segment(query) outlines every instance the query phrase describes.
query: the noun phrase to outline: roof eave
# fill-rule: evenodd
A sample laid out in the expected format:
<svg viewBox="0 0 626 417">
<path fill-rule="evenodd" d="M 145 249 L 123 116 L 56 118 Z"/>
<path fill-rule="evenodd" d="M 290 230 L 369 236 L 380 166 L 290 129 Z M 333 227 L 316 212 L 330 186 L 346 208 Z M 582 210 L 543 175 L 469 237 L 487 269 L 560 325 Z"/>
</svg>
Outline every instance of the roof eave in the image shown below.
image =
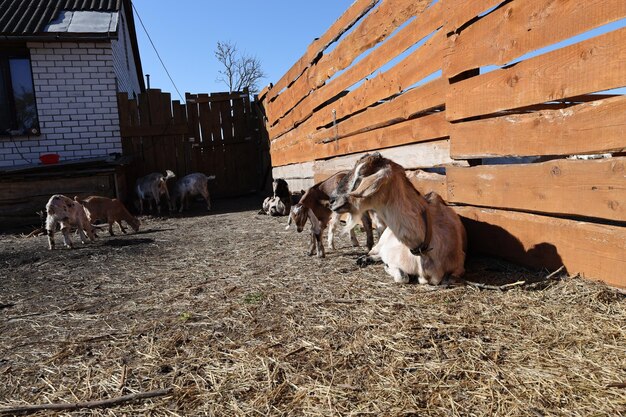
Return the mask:
<svg viewBox="0 0 626 417">
<path fill-rule="evenodd" d="M 133 56 L 135 61 L 135 65 L 137 72 L 138 79 L 140 86 L 141 92 L 145 92 L 146 90 L 138 45 L 136 31 L 135 27 L 134 18 L 133 8 L 131 0 L 123 0 L 122 2 L 124 13 L 126 16 L 126 20 L 131 42 L 131 46 L 133 51 Z"/>
<path fill-rule="evenodd" d="M 118 38 L 117 32 L 97 33 L 79 33 L 57 32 L 53 33 L 49 33 L 25 34 L 0 34 L 0 42 L 4 41 L 11 42 L 61 42 L 78 41 L 85 42 L 87 41 L 100 42 L 113 40 Z"/>
</svg>

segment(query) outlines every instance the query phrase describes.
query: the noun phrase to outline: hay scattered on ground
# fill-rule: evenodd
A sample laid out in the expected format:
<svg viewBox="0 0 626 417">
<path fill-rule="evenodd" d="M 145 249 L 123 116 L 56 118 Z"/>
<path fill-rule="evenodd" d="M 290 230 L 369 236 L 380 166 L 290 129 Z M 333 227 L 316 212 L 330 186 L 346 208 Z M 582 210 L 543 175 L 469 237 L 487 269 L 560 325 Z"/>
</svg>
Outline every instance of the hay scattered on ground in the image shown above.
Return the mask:
<svg viewBox="0 0 626 417">
<path fill-rule="evenodd" d="M 526 283 L 504 291 L 462 287 L 444 289 L 394 284 L 379 264 L 360 270 L 354 261 L 365 249 L 350 247 L 348 237 L 340 237 L 337 251 L 329 251 L 326 260 L 305 256 L 308 236 L 283 229 L 287 219 L 256 215 L 255 208 L 227 213 L 234 203 L 217 201 L 218 213 L 159 219 L 144 217 L 141 233 L 101 238 L 94 244 L 75 250 L 46 251 L 46 236 L 26 239 L 13 235 L 0 236 L 0 408 L 24 404 L 88 401 L 171 387 L 173 394 L 88 412 L 91 416 L 151 415 L 155 416 L 218 415 L 339 415 L 526 416 L 615 416 L 626 413 L 626 301 L 623 294 L 604 285 L 575 278 L 542 280 L 548 272 L 535 273 L 489 259 L 468 259 L 468 280 L 487 284 Z M 55 413 L 55 415 L 85 415 L 84 411 Z"/>
</svg>

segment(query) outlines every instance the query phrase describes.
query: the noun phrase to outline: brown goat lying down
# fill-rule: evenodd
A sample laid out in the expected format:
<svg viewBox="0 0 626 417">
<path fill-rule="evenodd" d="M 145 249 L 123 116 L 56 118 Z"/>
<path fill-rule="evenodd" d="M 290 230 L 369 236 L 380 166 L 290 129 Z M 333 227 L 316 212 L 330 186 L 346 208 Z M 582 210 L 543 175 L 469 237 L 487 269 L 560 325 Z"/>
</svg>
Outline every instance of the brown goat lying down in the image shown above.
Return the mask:
<svg viewBox="0 0 626 417">
<path fill-rule="evenodd" d="M 73 244 L 70 238 L 70 230 L 72 226 L 76 227 L 82 243 L 86 243 L 87 238 L 93 242 L 95 237 L 94 233 L 94 229 L 87 217 L 84 207 L 79 203 L 63 195 L 53 195 L 46 205 L 46 229 L 48 237 L 49 249 L 51 250 L 55 248 L 54 235 L 57 224 L 60 224 L 64 245 L 69 248 L 73 248 Z"/>
<path fill-rule="evenodd" d="M 333 235 L 335 224 L 339 220 L 339 216 L 334 216 L 329 207 L 330 196 L 335 193 L 342 180 L 350 171 L 340 171 L 329 178 L 315 185 L 307 190 L 296 205 L 292 207 L 287 227 L 288 228 L 292 221 L 295 223 L 298 233 L 302 232 L 308 219 L 311 223 L 311 244 L 309 252 L 309 257 L 317 250 L 317 257 L 325 257 L 325 252 L 324 247 L 321 239 L 323 232 L 329 223 L 331 223 L 328 238 L 330 246 L 334 248 Z M 367 212 L 361 213 L 361 220 L 366 233 L 368 250 L 373 247 L 373 233 L 371 220 Z M 350 229 L 352 244 L 359 245 L 352 229 Z"/>
<path fill-rule="evenodd" d="M 139 230 L 140 222 L 137 218 L 131 215 L 121 201 L 99 196 L 91 196 L 81 200 L 75 197 L 76 201 L 84 206 L 89 222 L 93 224 L 98 220 L 107 222 L 109 226 L 108 228 L 110 236 L 114 235 L 112 228 L 113 223 L 117 223 L 124 235 L 127 231 L 122 224 L 123 220 L 136 232 Z"/>
<path fill-rule="evenodd" d="M 431 193 L 424 197 L 414 188 L 406 176 L 404 168 L 376 152 L 372 154 L 366 154 L 356 162 L 354 169 L 349 174 L 349 184 L 345 193 L 336 195 L 331 204 L 332 210 L 341 213 L 347 212 L 356 215 L 367 210 L 374 210 L 382 219 L 388 227 L 378 243 L 361 263 L 368 260 L 382 260 L 386 265 L 386 270 L 396 282 L 407 283 L 410 275 L 416 275 L 420 283 L 438 285 L 447 277 L 459 277 L 463 275 L 466 246 L 466 233 L 459 217 L 436 193 Z"/>
</svg>

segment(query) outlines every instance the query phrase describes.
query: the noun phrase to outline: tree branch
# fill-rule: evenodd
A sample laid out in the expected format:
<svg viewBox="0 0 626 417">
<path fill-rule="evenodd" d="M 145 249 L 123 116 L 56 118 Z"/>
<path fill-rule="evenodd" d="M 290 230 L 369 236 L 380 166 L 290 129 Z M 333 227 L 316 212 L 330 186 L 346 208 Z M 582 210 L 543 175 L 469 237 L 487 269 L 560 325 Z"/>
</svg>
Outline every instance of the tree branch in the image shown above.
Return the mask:
<svg viewBox="0 0 626 417">
<path fill-rule="evenodd" d="M 173 388 L 163 389 L 136 393 L 109 399 L 76 403 L 56 403 L 33 405 L 28 405 L 6 408 L 0 408 L 0 415 L 28 414 L 44 410 L 76 410 L 84 408 L 104 408 L 109 407 L 127 402 L 155 397 L 169 395 L 173 390 Z"/>
</svg>

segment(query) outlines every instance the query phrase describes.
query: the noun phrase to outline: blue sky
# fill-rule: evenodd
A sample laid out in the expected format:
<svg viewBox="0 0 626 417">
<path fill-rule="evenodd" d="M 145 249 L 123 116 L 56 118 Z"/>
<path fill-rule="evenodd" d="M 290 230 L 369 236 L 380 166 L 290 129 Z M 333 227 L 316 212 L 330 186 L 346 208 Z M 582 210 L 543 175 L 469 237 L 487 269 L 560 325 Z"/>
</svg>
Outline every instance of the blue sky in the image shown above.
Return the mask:
<svg viewBox="0 0 626 417">
<path fill-rule="evenodd" d="M 180 92 L 184 96 L 185 92 L 208 93 L 228 90 L 226 85 L 216 81 L 221 66 L 214 57 L 217 41 L 229 41 L 235 43 L 240 51 L 258 57 L 268 78 L 261 81 L 262 86 L 276 82 L 304 53 L 311 42 L 322 35 L 341 15 L 352 4 L 353 0 L 318 0 L 312 1 L 290 0 L 232 0 L 228 1 L 210 0 L 180 0 L 175 2 L 162 0 L 133 0 L 136 9 Z M 171 92 L 173 100 L 177 98 L 177 94 L 161 65 L 136 15 L 135 18 L 139 46 L 144 74 L 150 74 L 151 87 Z"/>
<path fill-rule="evenodd" d="M 184 96 L 185 92 L 204 93 L 227 91 L 227 85 L 216 81 L 222 66 L 214 57 L 217 41 L 227 41 L 236 44 L 240 52 L 258 57 L 268 77 L 260 82 L 261 86 L 277 82 L 304 53 L 314 39 L 323 35 L 334 22 L 348 9 L 354 0 L 318 0 L 312 1 L 290 0 L 232 0 L 228 1 L 212 0 L 180 0 L 176 2 L 161 0 L 133 0 L 134 5 L 179 91 Z M 179 98 L 149 41 L 139 19 L 135 16 L 137 33 L 144 74 L 150 74 L 151 87 L 171 92 L 173 100 Z M 626 26 L 625 18 L 559 43 L 528 54 L 524 58 L 536 55 Z M 625 94 L 626 88 L 621 88 L 610 92 Z M 483 73 L 498 67 L 485 67 Z M 438 72 L 429 78 L 439 76 Z"/>
</svg>

